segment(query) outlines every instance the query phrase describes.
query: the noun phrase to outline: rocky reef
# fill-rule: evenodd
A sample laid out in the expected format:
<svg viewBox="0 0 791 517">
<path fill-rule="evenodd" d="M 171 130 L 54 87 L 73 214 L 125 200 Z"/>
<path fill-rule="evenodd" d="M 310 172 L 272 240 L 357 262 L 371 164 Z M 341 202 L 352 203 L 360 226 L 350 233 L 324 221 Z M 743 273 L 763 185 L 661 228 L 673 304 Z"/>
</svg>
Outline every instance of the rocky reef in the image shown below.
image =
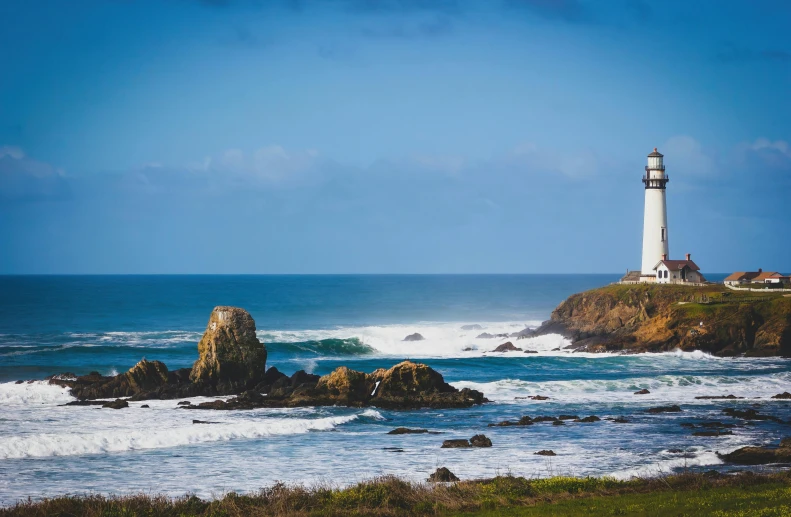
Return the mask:
<svg viewBox="0 0 791 517">
<path fill-rule="evenodd" d="M 234 398 L 227 400 L 218 400 L 184 407 L 188 409 L 217 409 L 224 410 L 275 407 L 327 406 L 336 405 L 354 407 L 373 406 L 392 409 L 441 408 L 463 408 L 488 401 L 482 393 L 467 388 L 459 390 L 446 383 L 441 374 L 423 364 L 404 361 L 387 370 L 380 369 L 368 374 L 341 366 L 329 374 L 300 384 L 292 382 L 287 389 L 264 390 L 249 390 Z"/>
<path fill-rule="evenodd" d="M 612 285 L 572 295 L 553 311 L 551 318 L 534 331 L 524 333 L 524 337 L 558 333 L 572 341 L 571 348 L 589 352 L 658 352 L 679 349 L 686 351 L 699 350 L 721 356 L 791 356 L 791 298 L 773 292 L 761 293 L 730 290 L 721 285 L 696 286 L 639 284 L 635 285 Z"/>
<path fill-rule="evenodd" d="M 248 312 L 240 308 L 220 306 L 214 309 L 198 347 L 199 356 L 193 367 L 170 371 L 162 362 L 143 359 L 126 372 L 115 376 L 103 376 L 96 372 L 81 376 L 65 373 L 49 377 L 49 383 L 70 388 L 71 394 L 79 400 L 71 405 L 91 405 L 94 400 L 128 397 L 132 400 L 170 399 L 200 396 L 238 395 L 232 398 L 199 404 L 179 403 L 184 409 L 249 409 L 263 407 L 293 407 L 337 405 L 355 407 L 372 406 L 397 409 L 434 408 L 463 408 L 488 401 L 480 392 L 468 389 L 459 390 L 445 382 L 441 374 L 424 364 L 404 361 L 388 369 L 379 369 L 369 374 L 341 367 L 322 377 L 301 370 L 288 377 L 274 367 L 266 369 L 267 348 L 256 337 L 254 320 Z M 118 403 L 119 409 L 127 406 Z"/>
</svg>

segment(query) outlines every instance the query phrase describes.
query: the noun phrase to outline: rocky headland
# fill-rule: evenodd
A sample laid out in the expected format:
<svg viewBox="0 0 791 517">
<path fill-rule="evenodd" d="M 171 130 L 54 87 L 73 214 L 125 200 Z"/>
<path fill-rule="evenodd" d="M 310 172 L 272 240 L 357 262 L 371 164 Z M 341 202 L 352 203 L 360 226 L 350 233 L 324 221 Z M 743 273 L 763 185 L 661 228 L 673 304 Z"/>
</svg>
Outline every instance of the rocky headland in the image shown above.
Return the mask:
<svg viewBox="0 0 791 517">
<path fill-rule="evenodd" d="M 264 407 L 343 406 L 358 407 L 372 406 L 393 409 L 440 408 L 463 408 L 488 401 L 482 393 L 467 388 L 459 390 L 445 382 L 441 374 L 424 364 L 404 361 L 388 369 L 379 369 L 369 374 L 341 367 L 322 377 L 301 370 L 288 377 L 275 367 L 266 368 L 267 350 L 256 336 L 254 319 L 242 308 L 219 306 L 212 311 L 206 330 L 198 345 L 198 358 L 192 367 L 169 371 L 164 363 L 143 359 L 126 372 L 115 376 L 102 376 L 97 371 L 81 376 L 65 373 L 49 377 L 49 383 L 69 388 L 72 395 L 78 399 L 72 405 L 93 405 L 97 399 L 116 399 L 127 396 L 130 400 L 170 399 L 205 396 L 237 395 L 231 399 L 193 404 L 179 404 L 183 409 L 250 409 Z M 124 408 L 123 400 L 111 407 Z"/>
<path fill-rule="evenodd" d="M 636 284 L 632 285 L 611 285 L 572 295 L 553 311 L 551 318 L 534 331 L 523 331 L 520 338 L 559 333 L 571 341 L 570 349 L 589 352 L 659 352 L 680 349 L 684 351 L 699 350 L 719 356 L 791 356 L 791 298 L 770 291 L 763 293 L 730 290 L 722 285 L 693 286 Z"/>
</svg>

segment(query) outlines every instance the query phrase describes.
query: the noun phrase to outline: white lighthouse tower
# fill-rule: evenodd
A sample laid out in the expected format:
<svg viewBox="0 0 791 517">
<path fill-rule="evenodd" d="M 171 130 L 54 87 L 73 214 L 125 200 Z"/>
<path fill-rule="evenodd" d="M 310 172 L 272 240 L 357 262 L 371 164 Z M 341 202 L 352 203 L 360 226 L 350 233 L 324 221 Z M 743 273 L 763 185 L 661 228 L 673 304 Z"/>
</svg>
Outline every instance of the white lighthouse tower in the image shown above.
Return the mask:
<svg viewBox="0 0 791 517">
<path fill-rule="evenodd" d="M 643 237 L 641 276 L 646 280 L 650 281 L 656 278 L 655 268 L 660 260 L 669 258 L 669 248 L 666 201 L 666 186 L 669 180 L 665 172 L 665 167 L 663 163 L 663 155 L 654 148 L 653 152 L 648 155 L 648 163 L 645 169 L 645 174 L 642 180 L 645 186 L 645 203 Z"/>
</svg>

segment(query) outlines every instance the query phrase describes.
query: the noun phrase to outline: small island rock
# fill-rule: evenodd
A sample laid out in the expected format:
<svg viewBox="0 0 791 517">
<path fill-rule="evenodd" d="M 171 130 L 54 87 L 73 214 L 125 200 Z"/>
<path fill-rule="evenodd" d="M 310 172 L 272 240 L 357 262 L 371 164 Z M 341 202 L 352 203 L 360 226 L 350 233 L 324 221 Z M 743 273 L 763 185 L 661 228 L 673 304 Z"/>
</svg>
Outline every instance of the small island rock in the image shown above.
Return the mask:
<svg viewBox="0 0 791 517">
<path fill-rule="evenodd" d="M 432 474 L 431 474 L 427 480 L 429 482 L 456 482 L 460 479 L 455 475 L 448 469 L 445 467 L 440 467 Z"/>
<path fill-rule="evenodd" d="M 501 353 L 513 351 L 522 351 L 522 349 L 515 346 L 514 346 L 512 342 L 508 341 L 508 342 L 502 344 L 495 348 L 492 352 L 496 352 Z"/>
<path fill-rule="evenodd" d="M 403 341 L 410 342 L 417 341 L 421 341 L 425 339 L 421 334 L 417 333 L 414 333 L 407 336 L 403 339 Z"/>
</svg>

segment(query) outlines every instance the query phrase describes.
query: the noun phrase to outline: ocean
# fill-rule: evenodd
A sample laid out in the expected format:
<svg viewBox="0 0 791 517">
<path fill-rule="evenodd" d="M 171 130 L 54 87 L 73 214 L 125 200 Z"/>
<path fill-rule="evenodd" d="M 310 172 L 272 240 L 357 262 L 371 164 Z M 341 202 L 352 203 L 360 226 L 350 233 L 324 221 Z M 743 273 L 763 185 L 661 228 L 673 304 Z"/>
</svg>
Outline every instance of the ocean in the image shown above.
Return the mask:
<svg viewBox="0 0 791 517">
<path fill-rule="evenodd" d="M 555 475 L 631 477 L 690 470 L 728 469 L 716 455 L 748 444 L 773 444 L 788 432 L 788 425 L 765 421 L 745 423 L 721 414 L 724 407 L 753 407 L 786 420 L 791 419 L 791 402 L 767 399 L 791 388 L 791 361 L 779 358 L 716 358 L 700 352 L 629 355 L 570 353 L 560 335 L 510 341 L 537 354 L 489 352 L 508 338 L 479 338 L 480 333 L 504 334 L 539 325 L 567 295 L 616 281 L 619 275 L 308 275 L 296 276 L 0 276 L 0 506 L 25 498 L 87 493 L 124 494 L 141 492 L 208 497 L 255 490 L 276 482 L 343 485 L 390 473 L 418 482 L 443 465 L 463 479 L 509 473 L 531 477 Z M 300 369 L 323 375 L 341 365 L 368 372 L 409 358 L 430 364 L 455 386 L 481 390 L 493 403 L 467 409 L 400 411 L 330 407 L 201 413 L 200 418 L 217 424 L 195 425 L 193 412 L 176 409 L 177 400 L 133 402 L 124 410 L 61 406 L 72 399 L 65 390 L 39 381 L 53 373 L 123 372 L 142 358 L 164 361 L 170 369 L 189 367 L 197 357 L 197 345 L 214 305 L 233 305 L 248 309 L 269 352 L 267 363 L 290 375 Z M 564 426 L 490 427 L 486 424 L 519 417 L 562 414 L 626 418 L 630 423 L 569 423 Z M 705 421 L 734 422 L 733 435 L 698 438 L 679 424 Z M 482 432 L 492 439 L 492 449 L 440 449 L 444 439 L 468 438 Z M 395 427 L 422 427 L 442 434 L 387 435 Z M 671 404 L 681 405 L 681 413 L 647 414 L 646 408 Z M 695 399 L 700 396 L 732 394 L 745 399 L 725 401 Z M 426 340 L 406 343 L 404 337 L 418 331 Z M 556 452 L 553 458 L 533 454 L 543 448 Z M 534 394 L 550 397 L 543 401 L 527 399 Z M 650 395 L 632 395 L 644 387 Z"/>
</svg>

